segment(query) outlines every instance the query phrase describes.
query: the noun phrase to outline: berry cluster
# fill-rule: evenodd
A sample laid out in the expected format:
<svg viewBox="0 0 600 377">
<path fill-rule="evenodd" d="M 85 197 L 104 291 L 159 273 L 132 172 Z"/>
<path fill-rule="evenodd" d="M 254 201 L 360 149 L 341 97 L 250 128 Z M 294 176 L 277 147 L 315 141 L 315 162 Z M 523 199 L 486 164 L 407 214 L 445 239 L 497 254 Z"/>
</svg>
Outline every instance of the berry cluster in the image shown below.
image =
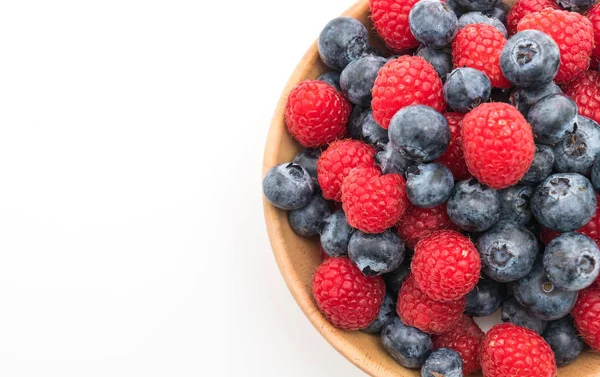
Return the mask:
<svg viewBox="0 0 600 377">
<path fill-rule="evenodd" d="M 557 367 L 573 362 L 587 345 L 600 352 L 600 194 L 600 78 L 600 6 L 589 0 L 518 0 L 511 9 L 495 0 L 369 0 L 375 29 L 391 51 L 385 55 L 370 45 L 367 28 L 355 18 L 338 17 L 325 26 L 317 43 L 322 62 L 332 70 L 315 79 L 301 82 L 289 93 L 284 116 L 290 135 L 304 148 L 293 160 L 271 168 L 263 179 L 263 191 L 269 203 L 288 212 L 290 228 L 301 236 L 319 238 L 323 262 L 316 270 L 312 286 L 315 302 L 327 320 L 340 329 L 379 333 L 384 347 L 397 362 L 408 368 L 421 368 L 421 376 L 461 376 L 481 370 L 486 377 L 554 377 Z M 473 320 L 499 311 L 503 322 L 484 333 Z"/>
</svg>

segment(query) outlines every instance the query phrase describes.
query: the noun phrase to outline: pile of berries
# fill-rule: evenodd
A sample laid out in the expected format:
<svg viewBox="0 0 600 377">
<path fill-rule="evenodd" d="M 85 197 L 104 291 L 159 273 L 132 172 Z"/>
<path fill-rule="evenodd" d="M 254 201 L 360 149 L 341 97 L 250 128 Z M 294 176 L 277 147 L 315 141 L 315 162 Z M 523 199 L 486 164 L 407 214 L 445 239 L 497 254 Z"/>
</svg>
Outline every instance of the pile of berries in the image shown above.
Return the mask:
<svg viewBox="0 0 600 377">
<path fill-rule="evenodd" d="M 300 236 L 318 238 L 324 258 L 313 277 L 313 294 L 320 311 L 335 326 L 344 330 L 360 330 L 379 335 L 385 348 L 396 361 L 407 368 L 421 368 L 422 375 L 456 377 L 482 370 L 485 377 L 554 377 L 557 367 L 573 362 L 587 346 L 600 352 L 600 195 L 600 72 L 600 5 L 593 6 L 594 0 L 518 0 L 511 10 L 497 0 L 370 0 L 372 21 L 389 50 L 383 53 L 370 44 L 368 29 L 356 19 L 340 16 L 326 25 L 317 43 L 322 61 L 333 71 L 299 84 L 290 91 L 284 116 L 289 133 L 304 149 L 292 161 L 272 168 L 263 179 L 263 191 L 270 204 L 288 211 L 290 227 Z M 503 322 L 484 333 L 473 320 L 499 311 Z"/>
</svg>

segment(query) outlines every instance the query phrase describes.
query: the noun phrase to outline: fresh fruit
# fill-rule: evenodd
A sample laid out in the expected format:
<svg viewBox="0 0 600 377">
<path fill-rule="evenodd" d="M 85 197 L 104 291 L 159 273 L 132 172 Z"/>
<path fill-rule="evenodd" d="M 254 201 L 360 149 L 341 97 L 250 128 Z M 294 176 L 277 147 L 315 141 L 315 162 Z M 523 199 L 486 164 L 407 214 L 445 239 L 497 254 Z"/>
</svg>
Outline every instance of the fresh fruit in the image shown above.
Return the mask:
<svg viewBox="0 0 600 377">
<path fill-rule="evenodd" d="M 409 267 L 410 263 L 408 263 L 406 259 L 397 269 L 389 273 L 382 275 L 385 282 L 387 292 L 394 297 L 394 312 L 395 314 L 396 303 L 399 292 L 400 289 L 407 277 L 410 271 Z"/>
<path fill-rule="evenodd" d="M 442 376 L 447 377 L 463 377 L 463 362 L 461 356 L 454 350 L 445 348 L 441 348 L 432 352 L 427 359 L 422 367 L 421 374 L 422 377 L 438 377 Z"/>
<path fill-rule="evenodd" d="M 501 209 L 500 220 L 514 221 L 522 225 L 530 224 L 532 218 L 532 214 L 530 204 L 530 199 L 533 194 L 533 190 L 530 186 L 516 185 L 499 191 L 501 199 Z"/>
<path fill-rule="evenodd" d="M 348 245 L 353 231 L 347 221 L 346 216 L 343 211 L 339 210 L 324 219 L 320 237 L 321 247 L 326 254 L 331 257 L 338 257 L 346 255 L 348 252 Z"/>
<path fill-rule="evenodd" d="M 468 315 L 475 317 L 482 317 L 490 315 L 497 311 L 501 307 L 506 295 L 506 291 L 505 286 L 485 276 L 483 276 L 479 281 L 475 288 L 467 295 L 466 300 L 467 299 L 465 313 Z"/>
<path fill-rule="evenodd" d="M 454 180 L 451 171 L 443 165 L 435 163 L 414 165 L 408 168 L 406 172 L 406 192 L 408 200 L 414 205 L 419 207 L 430 208 L 436 207 L 446 202 L 450 195 L 454 184 Z"/>
<path fill-rule="evenodd" d="M 354 18 L 348 17 L 338 17 L 329 22 L 322 31 L 319 37 L 318 48 L 321 59 L 326 65 L 335 70 L 341 71 L 351 62 L 361 57 L 369 48 L 369 38 L 367 29 L 361 22 Z"/>
<path fill-rule="evenodd" d="M 484 335 L 483 331 L 476 324 L 471 317 L 463 314 L 457 325 L 453 329 L 446 333 L 433 338 L 434 349 L 447 348 L 452 349 L 458 352 L 462 359 L 464 364 L 463 369 L 465 375 L 476 372 L 481 368 L 479 362 L 479 353 L 480 345 L 483 339 Z"/>
<path fill-rule="evenodd" d="M 372 96 L 371 92 L 379 71 L 387 62 L 385 58 L 373 55 L 366 55 L 349 63 L 344 69 L 341 74 L 340 80 L 340 84 L 342 92 L 350 102 L 356 105 L 370 108 Z"/>
<path fill-rule="evenodd" d="M 444 98 L 449 107 L 458 112 L 466 113 L 489 100 L 491 92 L 491 83 L 487 76 L 482 72 L 476 69 L 470 68 L 456 68 L 448 76 L 444 85 Z"/>
<path fill-rule="evenodd" d="M 369 0 L 371 15 L 375 28 L 388 47 L 395 52 L 399 52 L 416 47 L 420 44 L 411 33 L 409 25 L 409 13 L 411 9 L 419 0 Z"/>
<path fill-rule="evenodd" d="M 530 329 L 541 335 L 547 326 L 547 322 L 533 316 L 527 312 L 525 308 L 521 305 L 515 297 L 513 295 L 503 303 L 502 308 L 501 317 L 503 322 L 508 322 L 518 326 Z"/>
<path fill-rule="evenodd" d="M 405 212 L 398 224 L 397 229 L 401 238 L 405 240 L 408 246 L 413 249 L 418 242 L 435 231 L 440 230 L 458 230 L 447 215 L 446 204 L 432 208 L 422 208 L 414 206 L 410 206 Z"/>
<path fill-rule="evenodd" d="M 474 232 L 479 232 L 484 231 L 490 228 L 500 220 L 501 200 L 498 192 L 480 183 L 474 179 L 457 182 L 454 186 L 453 190 L 447 204 L 447 212 L 452 222 L 467 231 Z"/>
<path fill-rule="evenodd" d="M 553 82 L 550 82 L 539 87 L 529 88 L 516 88 L 510 97 L 510 103 L 515 106 L 526 118 L 531 107 L 540 100 L 545 97 L 552 94 L 562 93 L 561 88 Z"/>
<path fill-rule="evenodd" d="M 464 27 L 468 25 L 481 23 L 489 25 L 495 27 L 499 31 L 506 37 L 508 36 L 507 30 L 502 21 L 485 13 L 477 11 L 474 11 L 463 14 L 458 20 L 458 25 L 459 29 Z"/>
<path fill-rule="evenodd" d="M 350 239 L 348 247 L 348 254 L 350 259 L 361 271 L 365 276 L 374 276 L 393 271 L 399 267 L 403 261 L 405 256 L 405 249 L 404 244 L 398 235 L 393 232 L 388 231 L 378 234 L 370 234 L 359 231 L 355 231 Z"/>
<path fill-rule="evenodd" d="M 407 169 L 416 163 L 407 159 L 393 148 L 390 142 L 383 146 L 383 150 L 379 151 L 376 155 L 375 159 L 377 164 L 381 169 L 382 173 L 385 174 L 398 173 L 404 176 Z"/>
<path fill-rule="evenodd" d="M 591 21 L 594 32 L 594 37 L 595 47 L 591 55 L 596 59 L 600 57 L 600 5 L 596 4 L 587 11 L 584 15 Z"/>
<path fill-rule="evenodd" d="M 597 160 L 594 164 L 592 168 L 591 177 L 591 182 L 596 191 L 599 192 L 600 190 L 600 160 Z"/>
<path fill-rule="evenodd" d="M 551 174 L 554 164 L 554 155 L 553 148 L 549 146 L 540 144 L 536 144 L 536 149 L 533 161 L 530 167 L 521 180 L 522 184 L 535 186 L 544 180 Z"/>
<path fill-rule="evenodd" d="M 576 328 L 587 344 L 596 351 L 600 351 L 600 289 L 589 289 L 589 288 L 580 292 L 580 294 L 576 304 L 571 313 L 573 317 Z"/>
<path fill-rule="evenodd" d="M 383 330 L 381 335 L 383 346 L 391 356 L 395 360 L 401 365 L 408 368 L 417 368 L 421 367 L 433 349 L 431 336 L 416 328 L 405 325 L 398 317 L 394 317 Z"/>
<path fill-rule="evenodd" d="M 564 9 L 575 12 L 584 11 L 591 7 L 595 2 L 595 0 L 556 0 L 557 4 L 561 6 Z"/>
<path fill-rule="evenodd" d="M 447 121 L 450 131 L 450 141 L 448 147 L 442 156 L 437 159 L 437 162 L 441 163 L 448 167 L 453 174 L 455 180 L 464 180 L 470 178 L 471 176 L 466 165 L 462 145 L 462 120 L 464 116 L 463 114 L 451 112 L 447 112 L 443 114 Z"/>
<path fill-rule="evenodd" d="M 510 35 L 516 34 L 518 24 L 522 18 L 531 13 L 538 12 L 546 8 L 559 9 L 559 7 L 554 0 L 517 0 L 510 10 L 507 16 L 507 25 Z"/>
<path fill-rule="evenodd" d="M 335 88 L 336 90 L 341 91 L 340 80 L 340 73 L 338 72 L 330 71 L 332 72 L 327 72 L 321 75 L 317 78 L 318 81 L 322 81 L 329 84 Z"/>
<path fill-rule="evenodd" d="M 313 196 L 310 202 L 303 207 L 293 210 L 288 213 L 288 217 L 291 228 L 298 234 L 304 237 L 311 237 L 317 235 L 321 229 L 324 219 L 331 214 L 329 203 L 319 194 Z"/>
<path fill-rule="evenodd" d="M 362 108 L 358 106 L 355 106 L 349 120 L 348 129 L 353 138 L 361 140 L 368 144 L 378 148 L 382 147 L 389 142 L 387 130 L 380 127 L 374 119 L 371 110 Z M 356 113 L 358 114 L 353 117 L 352 115 Z"/>
<path fill-rule="evenodd" d="M 596 122 L 600 122 L 600 74 L 595 70 L 590 70 L 585 72 L 580 76 L 568 84 L 564 86 L 564 90 L 565 94 L 573 99 L 578 106 L 579 114 L 595 121 Z"/>
<path fill-rule="evenodd" d="M 267 200 L 276 207 L 287 210 L 302 208 L 310 202 L 314 191 L 311 177 L 307 171 L 301 166 L 293 163 L 285 163 L 269 169 L 263 180 L 263 192 Z"/>
<path fill-rule="evenodd" d="M 589 237 L 594 240 L 600 248 L 600 212 L 597 208 L 596 212 L 594 216 L 587 224 L 580 228 L 575 231 Z M 544 227 L 543 226 L 540 232 L 540 237 L 544 244 L 548 244 L 555 238 L 561 234 L 557 232 Z M 596 194 L 597 200 L 597 206 L 600 206 L 600 200 L 598 200 L 598 194 Z"/>
<path fill-rule="evenodd" d="M 578 123 L 577 106 L 571 98 L 563 94 L 555 94 L 544 97 L 531 107 L 527 116 L 527 120 L 530 124 L 536 137 L 538 143 L 553 145 L 560 141 L 564 137 L 573 131 Z"/>
<path fill-rule="evenodd" d="M 376 319 L 372 322 L 366 327 L 361 330 L 372 334 L 379 334 L 383 329 L 396 315 L 396 301 L 390 294 L 386 294 L 385 298 L 382 304 L 378 315 Z"/>
<path fill-rule="evenodd" d="M 492 9 L 498 5 L 502 1 L 498 0 L 457 0 L 457 3 L 464 9 L 468 11 L 487 11 Z"/>
<path fill-rule="evenodd" d="M 452 70 L 452 57 L 450 52 L 446 49 L 437 49 L 429 46 L 421 45 L 417 51 L 416 55 L 421 57 L 431 64 L 437 73 L 439 77 L 443 80 L 445 79 L 447 74 Z"/>
<path fill-rule="evenodd" d="M 555 356 L 557 366 L 564 366 L 574 361 L 584 349 L 585 345 L 579 336 L 573 324 L 572 320 L 568 317 L 564 317 L 564 318 L 554 321 L 549 322 L 542 335 L 543 337 L 550 346 Z"/>
<path fill-rule="evenodd" d="M 592 166 L 600 154 L 600 126 L 595 121 L 579 115 L 572 132 L 567 132 L 555 146 L 553 151 L 555 156 L 555 170 L 559 172 L 568 172 L 584 174 L 590 174 Z"/>
<path fill-rule="evenodd" d="M 311 176 L 315 190 L 318 186 L 317 175 L 317 161 L 321 154 L 321 149 L 304 149 L 295 156 L 292 162 L 303 167 L 309 174 Z"/>
<path fill-rule="evenodd" d="M 409 13 L 409 26 L 412 34 L 418 41 L 426 45 L 436 48 L 441 48 L 450 44 L 457 32 L 458 28 L 458 23 L 456 15 L 451 8 L 444 3 L 438 0 L 421 0 L 412 7 Z"/>
</svg>

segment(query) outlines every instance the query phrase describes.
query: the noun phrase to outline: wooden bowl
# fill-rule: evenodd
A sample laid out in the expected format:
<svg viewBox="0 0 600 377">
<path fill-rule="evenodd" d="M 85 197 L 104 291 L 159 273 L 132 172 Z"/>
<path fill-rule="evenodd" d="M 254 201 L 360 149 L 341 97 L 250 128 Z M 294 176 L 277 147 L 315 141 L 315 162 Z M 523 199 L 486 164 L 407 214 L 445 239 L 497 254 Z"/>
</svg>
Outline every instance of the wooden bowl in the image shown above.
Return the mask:
<svg viewBox="0 0 600 377">
<path fill-rule="evenodd" d="M 274 207 L 263 198 L 265 219 L 270 240 L 277 263 L 289 289 L 299 306 L 315 327 L 330 344 L 355 365 L 371 376 L 382 377 L 420 377 L 420 371 L 406 369 L 394 361 L 387 353 L 383 347 L 379 336 L 369 334 L 359 331 L 348 332 L 337 329 L 331 325 L 319 311 L 312 296 L 312 277 L 321 260 L 317 239 L 306 239 L 295 234 L 289 225 L 286 211 Z M 291 160 L 302 149 L 292 138 L 287 131 L 284 119 L 284 110 L 288 94 L 292 88 L 305 79 L 315 79 L 321 74 L 330 70 L 321 62 L 315 41 L 300 62 L 288 82 L 275 111 L 268 135 L 264 157 L 263 176 L 272 167 Z M 558 376 L 563 377 L 585 377 L 600 376 L 600 354 L 587 351 L 573 364 L 559 369 Z M 358 19 L 366 25 L 369 30 L 374 30 L 370 18 L 368 0 L 361 0 L 343 14 Z M 382 42 L 372 31 L 370 42 L 381 49 L 385 49 Z"/>
</svg>

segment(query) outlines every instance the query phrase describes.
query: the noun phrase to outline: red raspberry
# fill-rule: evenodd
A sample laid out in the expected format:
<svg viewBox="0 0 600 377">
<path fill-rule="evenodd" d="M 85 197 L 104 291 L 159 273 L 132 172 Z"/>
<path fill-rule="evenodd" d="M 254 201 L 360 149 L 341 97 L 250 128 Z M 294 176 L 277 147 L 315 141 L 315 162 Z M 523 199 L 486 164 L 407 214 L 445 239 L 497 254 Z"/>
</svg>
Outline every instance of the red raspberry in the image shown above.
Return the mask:
<svg viewBox="0 0 600 377">
<path fill-rule="evenodd" d="M 471 317 L 463 314 L 456 326 L 448 332 L 440 336 L 433 338 L 433 343 L 434 349 L 445 348 L 449 348 L 454 350 L 459 353 L 464 363 L 463 370 L 464 376 L 475 372 L 480 369 L 479 356 L 480 345 L 485 335 Z"/>
<path fill-rule="evenodd" d="M 600 123 L 600 73 L 594 70 L 590 70 L 585 72 L 580 76 L 570 83 L 564 86 L 564 93 L 575 101 L 578 106 L 579 113 Z"/>
<path fill-rule="evenodd" d="M 600 248 L 600 195 L 596 194 L 598 202 L 597 209 L 595 214 L 593 218 L 585 225 L 581 228 L 575 231 L 581 233 L 589 237 L 594 240 Z M 560 233 L 544 227 L 541 228 L 540 235 L 541 239 L 546 245 L 552 241 L 552 240 L 560 235 Z"/>
<path fill-rule="evenodd" d="M 317 178 L 324 198 L 341 202 L 341 189 L 343 181 L 348 175 L 352 169 L 362 166 L 374 166 L 375 161 L 374 158 L 376 151 L 373 147 L 361 141 L 347 139 L 332 142 L 327 149 L 323 151 L 317 162 Z"/>
<path fill-rule="evenodd" d="M 500 67 L 500 55 L 503 48 L 507 41 L 503 34 L 494 27 L 486 24 L 472 24 L 466 26 L 459 30 L 453 42 L 452 49 L 454 68 L 467 67 L 477 69 L 485 73 L 488 77 L 493 87 L 502 88 L 510 88 L 511 84 L 504 76 Z"/>
<path fill-rule="evenodd" d="M 596 351 L 600 351 L 600 290 L 595 287 L 580 291 L 576 304 L 571 313 L 574 319 L 575 325 L 578 331 L 586 342 Z"/>
<path fill-rule="evenodd" d="M 391 227 L 398 222 L 408 206 L 408 201 L 406 195 L 406 187 L 404 178 L 399 174 L 390 174 L 384 175 L 375 167 L 361 167 L 352 170 L 342 184 L 342 199 L 343 209 L 346 214 L 349 225 L 367 233 L 380 233 Z"/>
<path fill-rule="evenodd" d="M 462 122 L 464 114 L 452 112 L 448 112 L 443 114 L 446 119 L 447 119 L 451 134 L 450 141 L 447 149 L 443 155 L 437 159 L 437 162 L 442 163 L 450 169 L 456 181 L 463 180 L 470 178 L 471 176 L 466 165 L 462 145 L 462 135 L 461 137 Z"/>
<path fill-rule="evenodd" d="M 446 203 L 437 207 L 431 208 L 424 208 L 411 206 L 407 209 L 397 225 L 397 229 L 400 236 L 412 250 L 419 241 L 435 231 L 447 229 L 454 230 L 458 230 L 458 228 L 449 218 L 446 211 Z"/>
<path fill-rule="evenodd" d="M 373 117 L 382 128 L 387 129 L 391 119 L 399 110 L 407 106 L 419 104 L 430 106 L 440 113 L 447 107 L 443 95 L 443 84 L 432 65 L 420 57 L 404 55 L 389 61 L 379 72 L 372 91 L 373 97 L 372 101 Z"/>
<path fill-rule="evenodd" d="M 336 258 L 329 258 L 320 265 L 314 275 L 312 288 L 314 297 L 320 310 L 334 326 L 344 330 L 358 330 L 366 327 L 377 318 L 380 308 L 385 296 L 385 284 L 381 276 L 373 277 L 366 277 L 361 272 L 348 258 Z"/>
<path fill-rule="evenodd" d="M 463 120 L 462 137 L 465 159 L 470 172 L 482 183 L 496 189 L 500 189 L 516 184 L 529 169 L 535 153 L 535 145 L 531 128 L 521 113 L 511 105 L 504 103 L 486 103 L 479 106 L 467 114 Z"/>
<path fill-rule="evenodd" d="M 566 83 L 571 81 L 588 69 L 590 63 L 590 59 L 594 45 L 594 33 L 592 25 L 590 21 L 579 13 L 547 8 L 539 12 L 532 13 L 524 17 L 518 24 L 518 31 L 533 29 L 542 31 L 555 40 L 560 50 L 560 65 L 555 80 L 558 84 Z"/>
<path fill-rule="evenodd" d="M 590 290 L 600 290 L 600 277 L 599 277 L 587 288 Z"/>
<path fill-rule="evenodd" d="M 370 0 L 371 15 L 375 28 L 390 49 L 397 52 L 419 46 L 419 42 L 415 39 L 410 30 L 408 17 L 411 9 L 419 0 Z"/>
<path fill-rule="evenodd" d="M 480 275 L 481 263 L 478 251 L 470 240 L 457 232 L 448 230 L 434 232 L 417 243 L 415 248 L 414 255 L 411 265 L 411 270 L 417 286 L 433 300 L 445 302 L 455 300 L 464 296 L 476 286 Z"/>
<path fill-rule="evenodd" d="M 538 12 L 546 8 L 560 9 L 554 0 L 518 0 L 510 10 L 507 16 L 507 24 L 509 35 L 514 35 L 517 31 L 517 26 L 520 20 L 525 16 L 531 13 Z"/>
<path fill-rule="evenodd" d="M 553 351 L 543 338 L 534 331 L 508 323 L 504 323 L 495 326 L 488 332 L 483 340 L 480 357 L 483 373 L 487 377 L 556 377 L 556 364 Z"/>
<path fill-rule="evenodd" d="M 585 15 L 590 21 L 592 25 L 594 32 L 594 37 L 595 47 L 591 55 L 596 58 L 600 58 L 600 4 L 597 4 L 590 8 Z"/>
<path fill-rule="evenodd" d="M 304 147 L 311 148 L 327 144 L 344 135 L 350 112 L 351 106 L 347 99 L 331 85 L 320 81 L 309 81 L 300 82 L 290 93 L 285 110 L 285 116 L 287 127 L 291 135 Z"/>
<path fill-rule="evenodd" d="M 400 291 L 397 304 L 397 312 L 403 323 L 407 325 L 415 327 L 427 333 L 434 334 L 442 334 L 452 329 L 460 319 L 466 306 L 466 296 L 457 300 L 445 302 L 438 302 L 431 299 L 421 291 L 415 285 L 413 277 L 409 275 L 407 279 L 403 284 Z"/>
</svg>

